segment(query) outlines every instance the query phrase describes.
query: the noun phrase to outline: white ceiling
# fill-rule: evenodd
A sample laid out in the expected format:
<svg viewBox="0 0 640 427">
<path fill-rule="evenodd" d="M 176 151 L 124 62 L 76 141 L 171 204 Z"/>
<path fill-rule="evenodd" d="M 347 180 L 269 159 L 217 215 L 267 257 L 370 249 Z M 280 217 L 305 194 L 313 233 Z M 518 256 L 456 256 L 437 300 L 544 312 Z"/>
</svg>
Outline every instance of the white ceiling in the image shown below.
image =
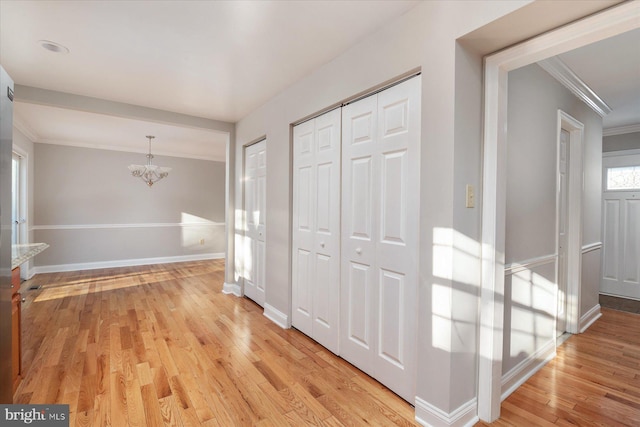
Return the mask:
<svg viewBox="0 0 640 427">
<path fill-rule="evenodd" d="M 287 87 L 345 51 L 365 36 L 416 5 L 418 1 L 131 1 L 16 1 L 0 0 L 0 55 L 2 65 L 17 84 L 113 101 L 228 122 L 236 122 Z M 166 147 L 168 152 L 182 152 L 187 140 L 196 134 L 193 129 L 177 128 L 168 136 L 147 123 L 73 111 L 61 112 L 54 108 L 15 102 L 15 109 L 23 125 L 39 137 L 36 142 L 51 142 L 101 147 L 114 144 L 119 150 L 138 151 L 138 144 L 146 148 L 144 135 L 155 134 L 154 147 L 172 138 L 183 142 L 180 146 Z M 57 54 L 44 50 L 38 40 L 48 40 L 64 45 L 70 50 L 70 54 Z M 208 147 L 202 147 L 200 158 L 208 158 L 212 155 Z M 199 134 L 190 142 L 194 144 L 206 137 Z M 217 147 L 217 156 L 225 150 L 223 145 Z M 204 144 L 215 144 L 215 135 Z"/>
<path fill-rule="evenodd" d="M 608 129 L 640 124 L 640 30 L 635 30 L 559 55 L 560 59 L 573 71 L 603 100 L 611 107 L 612 112 L 603 118 L 603 128 Z"/>
<path fill-rule="evenodd" d="M 17 84 L 234 123 L 284 89 L 344 52 L 368 34 L 412 8 L 419 1 L 272 1 L 20 1 L 0 0 L 0 56 L 3 66 Z M 16 101 L 15 109 L 20 125 L 35 141 L 143 152 L 147 148 L 145 135 L 154 134 L 153 153 L 222 160 L 227 134 L 218 132 L 124 118 Z M 562 55 L 562 59 L 615 110 L 605 121 L 605 128 L 629 122 L 640 123 L 640 115 L 633 105 L 638 105 L 638 37 L 627 39 L 594 53 L 588 48 Z M 38 40 L 51 40 L 69 48 L 70 54 L 55 54 L 41 48 Z M 625 118 L 613 119 L 631 104 L 631 112 Z M 613 58 L 621 45 L 632 49 Z M 604 72 L 618 72 L 614 78 Z"/>
</svg>

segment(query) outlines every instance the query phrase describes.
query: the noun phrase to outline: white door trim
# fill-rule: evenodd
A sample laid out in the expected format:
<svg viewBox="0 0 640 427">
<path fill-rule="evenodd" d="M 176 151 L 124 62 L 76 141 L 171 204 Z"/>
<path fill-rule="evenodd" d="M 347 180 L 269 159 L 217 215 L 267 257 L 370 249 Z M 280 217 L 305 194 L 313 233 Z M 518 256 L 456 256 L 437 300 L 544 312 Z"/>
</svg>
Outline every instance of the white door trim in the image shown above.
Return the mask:
<svg viewBox="0 0 640 427">
<path fill-rule="evenodd" d="M 562 27 L 485 58 L 483 184 L 482 229 L 482 275 L 479 341 L 478 374 L 478 416 L 485 421 L 493 421 L 499 417 L 501 397 L 502 355 L 504 312 L 503 308 L 504 286 L 506 191 L 507 107 L 507 72 L 533 63 L 640 27 L 640 2 L 627 2 L 576 22 Z"/>
<path fill-rule="evenodd" d="M 584 130 L 584 125 L 562 110 L 558 110 L 557 131 L 557 145 L 559 151 L 561 128 L 569 131 L 569 165 L 567 218 L 567 231 L 568 235 L 566 253 L 567 259 L 566 263 L 567 271 L 566 322 L 566 331 L 572 333 L 579 333 L 580 304 L 582 245 L 582 199 L 584 156 L 583 138 Z M 556 233 L 557 238 L 559 227 L 560 202 L 557 198 Z M 560 244 L 557 240 L 556 247 Z M 559 174 L 559 162 L 557 168 Z"/>
</svg>

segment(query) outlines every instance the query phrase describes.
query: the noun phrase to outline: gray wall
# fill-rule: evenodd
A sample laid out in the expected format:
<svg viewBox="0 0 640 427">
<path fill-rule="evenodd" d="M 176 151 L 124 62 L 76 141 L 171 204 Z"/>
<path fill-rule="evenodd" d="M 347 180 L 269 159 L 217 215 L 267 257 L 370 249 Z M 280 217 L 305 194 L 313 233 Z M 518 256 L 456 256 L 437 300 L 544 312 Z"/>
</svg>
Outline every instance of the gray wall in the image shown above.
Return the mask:
<svg viewBox="0 0 640 427">
<path fill-rule="evenodd" d="M 556 168 L 558 108 L 584 124 L 584 177 L 582 246 L 600 242 L 602 119 L 535 63 L 509 73 L 508 110 L 508 153 L 506 229 L 506 263 L 525 263 L 533 258 L 552 257 L 556 252 Z M 503 373 L 507 373 L 519 363 L 555 340 L 554 318 L 555 314 L 556 262 L 550 262 L 505 277 L 505 327 L 503 355 Z M 598 304 L 599 274 L 599 263 L 592 260 L 601 251 L 591 251 L 582 262 L 583 266 L 580 316 Z"/>
<path fill-rule="evenodd" d="M 605 136 L 603 139 L 603 152 L 619 151 L 624 150 L 636 149 L 640 149 L 640 132 L 635 132 L 633 133 L 623 134 L 619 135 Z"/>
<path fill-rule="evenodd" d="M 33 211 L 34 241 L 48 243 L 51 247 L 35 258 L 35 264 L 41 272 L 61 266 L 85 267 L 90 264 L 164 257 L 189 257 L 223 253 L 225 246 L 224 228 L 225 212 L 225 163 L 218 162 L 159 156 L 154 157 L 154 164 L 172 167 L 169 177 L 149 187 L 139 179 L 132 177 L 127 168 L 130 163 L 145 164 L 146 158 L 141 154 L 36 143 L 34 153 L 34 192 Z M 189 225 L 197 221 L 209 223 L 205 225 Z"/>
<path fill-rule="evenodd" d="M 420 230 L 419 281 L 416 297 L 418 307 L 417 354 L 417 395 L 419 399 L 448 413 L 471 401 L 476 395 L 477 310 L 480 263 L 479 227 L 480 207 L 467 209 L 462 198 L 465 184 L 472 184 L 477 190 L 480 186 L 481 85 L 482 79 L 481 57 L 456 48 L 457 38 L 523 5 L 527 2 L 422 2 L 418 6 L 276 96 L 238 123 L 236 142 L 236 200 L 242 200 L 242 173 L 243 147 L 266 134 L 268 159 L 266 217 L 266 310 L 276 310 L 284 316 L 290 316 L 290 294 L 291 166 L 290 124 L 419 67 L 422 71 L 421 150 Z M 439 313 L 449 308 L 446 330 L 433 334 L 434 317 L 433 308 L 437 304 Z M 446 290 L 455 301 L 454 306 L 433 300 L 434 285 Z M 236 260 L 241 263 L 243 247 L 237 243 Z M 422 404 L 417 406 L 416 415 L 428 417 Z M 242 230 L 237 230 L 236 243 L 242 242 Z M 434 263 L 434 246 L 440 257 Z M 464 88 L 456 91 L 457 83 Z M 436 235 L 443 240 L 436 243 Z"/>
</svg>

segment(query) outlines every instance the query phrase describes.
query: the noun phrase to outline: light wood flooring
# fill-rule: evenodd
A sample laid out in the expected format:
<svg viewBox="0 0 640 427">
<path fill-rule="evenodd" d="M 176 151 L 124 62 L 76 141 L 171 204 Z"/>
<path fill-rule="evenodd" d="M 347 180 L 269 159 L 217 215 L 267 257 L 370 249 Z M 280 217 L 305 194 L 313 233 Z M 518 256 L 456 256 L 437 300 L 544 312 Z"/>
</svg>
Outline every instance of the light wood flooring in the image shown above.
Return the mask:
<svg viewBox="0 0 640 427">
<path fill-rule="evenodd" d="M 26 301 L 23 306 L 23 364 L 26 376 L 15 393 L 15 403 L 69 403 L 72 426 L 192 426 L 415 425 L 413 408 L 386 388 L 294 329 L 284 331 L 264 317 L 261 308 L 249 300 L 221 294 L 224 264 L 221 260 L 39 275 L 20 286 Z M 640 426 L 640 315 L 603 309 L 603 316 L 586 333 L 574 336 L 558 348 L 558 356 L 502 403 L 501 418 L 494 426 L 539 426 L 552 425 L 611 426 Z"/>
<path fill-rule="evenodd" d="M 476 426 L 640 426 L 640 315 L 607 309 L 602 309 L 603 316 L 584 333 L 572 336 L 557 349 L 557 356 L 506 399 L 501 406 L 501 419 L 491 424 L 480 423 Z"/>
<path fill-rule="evenodd" d="M 406 426 L 415 425 L 413 408 L 381 385 L 296 330 L 283 330 L 264 317 L 262 309 L 248 299 L 221 294 L 224 266 L 223 260 L 38 275 L 20 286 L 27 300 L 23 306 L 23 365 L 26 375 L 14 396 L 14 403 L 61 403 L 70 404 L 70 426 L 176 426 L 397 425 Z M 40 286 L 39 291 L 26 289 Z"/>
</svg>

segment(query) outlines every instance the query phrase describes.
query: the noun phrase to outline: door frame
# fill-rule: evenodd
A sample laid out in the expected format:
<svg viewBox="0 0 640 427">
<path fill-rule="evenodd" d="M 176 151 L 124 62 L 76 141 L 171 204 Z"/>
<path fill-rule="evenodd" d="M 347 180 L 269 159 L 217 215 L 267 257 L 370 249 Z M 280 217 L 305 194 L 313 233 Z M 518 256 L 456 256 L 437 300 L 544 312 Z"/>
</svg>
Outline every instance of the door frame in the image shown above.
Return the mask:
<svg viewBox="0 0 640 427">
<path fill-rule="evenodd" d="M 567 290 L 566 301 L 566 331 L 574 334 L 579 333 L 579 325 L 581 292 L 582 246 L 582 197 L 584 160 L 584 125 L 580 122 L 562 110 L 558 110 L 557 131 L 557 187 L 556 210 L 556 253 L 559 255 L 560 197 L 559 179 L 560 169 L 560 147 L 561 129 L 567 130 L 569 134 L 568 149 L 569 153 L 569 172 L 567 192 L 567 210 L 566 215 L 568 219 L 567 224 L 566 273 L 567 281 L 566 286 Z M 556 266 L 556 283 L 558 283 L 559 259 L 558 255 L 558 262 Z M 557 322 L 557 309 L 556 311 L 556 324 Z"/>
<path fill-rule="evenodd" d="M 508 72 L 536 62 L 640 27 L 640 20 L 636 19 L 640 12 L 640 2 L 626 2 L 568 25 L 561 27 L 484 58 L 484 78 L 483 188 L 482 219 L 482 268 L 480 304 L 478 363 L 478 416 L 485 421 L 495 421 L 500 415 L 503 347 L 504 305 L 505 226 L 506 215 L 507 139 L 507 104 Z"/>
</svg>

